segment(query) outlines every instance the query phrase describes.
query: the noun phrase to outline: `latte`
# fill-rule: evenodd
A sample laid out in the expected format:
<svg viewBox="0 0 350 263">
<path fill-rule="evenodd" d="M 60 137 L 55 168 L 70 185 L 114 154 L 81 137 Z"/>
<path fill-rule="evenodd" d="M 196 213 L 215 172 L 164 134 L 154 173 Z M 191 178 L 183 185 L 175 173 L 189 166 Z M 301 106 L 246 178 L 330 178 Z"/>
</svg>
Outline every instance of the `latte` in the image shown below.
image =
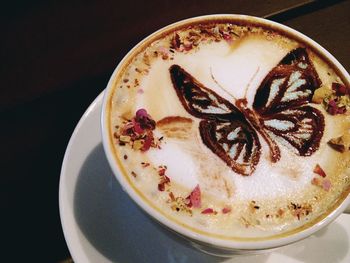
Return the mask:
<svg viewBox="0 0 350 263">
<path fill-rule="evenodd" d="M 296 232 L 316 223 L 329 213 L 348 195 L 350 187 L 350 118 L 348 113 L 350 109 L 349 88 L 336 69 L 309 46 L 280 32 L 254 24 L 246 24 L 229 20 L 196 22 L 166 31 L 144 43 L 125 61 L 113 84 L 113 90 L 108 100 L 107 118 L 110 141 L 116 162 L 129 184 L 144 201 L 170 220 L 180 225 L 205 235 L 234 240 L 254 240 L 272 238 Z"/>
</svg>

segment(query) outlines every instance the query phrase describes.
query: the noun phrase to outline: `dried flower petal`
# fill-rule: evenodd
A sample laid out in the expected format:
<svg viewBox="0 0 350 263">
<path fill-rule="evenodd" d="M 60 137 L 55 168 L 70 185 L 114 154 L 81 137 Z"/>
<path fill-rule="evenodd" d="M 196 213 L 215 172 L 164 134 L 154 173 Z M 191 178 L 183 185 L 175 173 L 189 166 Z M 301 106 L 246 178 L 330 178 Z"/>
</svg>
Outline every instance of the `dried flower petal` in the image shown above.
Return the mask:
<svg viewBox="0 0 350 263">
<path fill-rule="evenodd" d="M 229 207 L 225 207 L 222 209 L 222 213 L 225 214 L 230 213 L 232 209 Z"/>
<path fill-rule="evenodd" d="M 164 176 L 158 184 L 158 190 L 160 191 L 164 191 L 165 189 L 165 185 L 168 185 L 170 183 L 170 179 L 166 176 Z"/>
<path fill-rule="evenodd" d="M 165 184 L 166 183 L 162 182 L 158 184 L 158 190 L 160 191 L 164 191 L 165 189 Z"/>
<path fill-rule="evenodd" d="M 321 185 L 321 180 L 318 178 L 314 177 L 311 182 L 312 185 L 319 186 Z"/>
<path fill-rule="evenodd" d="M 316 165 L 313 171 L 313 172 L 321 176 L 322 177 L 326 177 L 326 173 L 324 171 L 320 166 L 321 165 L 317 164 Z"/>
<path fill-rule="evenodd" d="M 188 198 L 186 199 L 189 199 L 189 205 L 190 207 L 199 208 L 201 207 L 201 193 L 199 185 L 197 185 L 190 194 Z"/>
<path fill-rule="evenodd" d="M 135 121 L 135 119 L 132 120 L 133 124 L 133 129 L 136 133 L 141 134 L 145 133 L 144 132 L 144 129 L 142 129 L 140 123 Z"/>
<path fill-rule="evenodd" d="M 329 191 L 331 187 L 331 184 L 330 180 L 326 179 L 325 180 L 324 179 L 322 183 L 322 187 L 325 191 Z"/>
<path fill-rule="evenodd" d="M 327 112 L 332 115 L 343 114 L 346 112 L 346 106 L 343 105 L 339 103 L 339 99 L 340 98 L 336 97 L 330 100 L 329 101 L 327 107 Z"/>
<path fill-rule="evenodd" d="M 350 94 L 349 89 L 346 88 L 346 86 L 339 83 L 334 83 L 336 82 L 332 83 L 332 89 L 335 91 L 337 96 L 342 96 L 348 94 Z"/>
<path fill-rule="evenodd" d="M 318 104 L 323 97 L 323 103 L 325 108 L 328 113 L 332 115 L 343 114 L 347 112 L 350 108 L 350 91 L 347 87 L 342 84 L 338 83 L 332 83 L 332 85 L 331 89 L 329 89 L 325 87 L 321 87 L 321 88 L 316 90 L 313 97 L 312 101 Z"/>
<path fill-rule="evenodd" d="M 311 184 L 319 187 L 326 191 L 329 191 L 332 185 L 331 184 L 330 180 L 325 178 L 326 179 L 317 178 L 313 178 L 311 182 Z"/>
<path fill-rule="evenodd" d="M 170 178 L 165 175 L 166 167 L 162 166 L 160 166 L 160 170 L 158 170 L 158 174 L 160 175 L 160 181 L 158 185 L 158 190 L 160 191 L 164 191 L 165 189 L 165 185 L 169 185 L 170 183 Z"/>
<path fill-rule="evenodd" d="M 153 130 L 155 127 L 155 122 L 150 116 L 145 109 L 139 109 L 136 113 L 135 120 L 138 124 L 139 123 L 142 129 L 151 130 Z"/>
<path fill-rule="evenodd" d="M 207 208 L 205 209 L 200 213 L 203 214 L 214 214 L 218 213 L 211 208 Z"/>
<path fill-rule="evenodd" d="M 158 170 L 158 173 L 160 176 L 164 176 L 165 174 L 166 168 L 163 167 Z"/>
<path fill-rule="evenodd" d="M 147 134 L 149 135 L 146 135 L 143 146 L 141 149 L 142 151 L 146 151 L 149 150 L 152 144 L 153 140 L 153 135 L 151 134 Z"/>
<path fill-rule="evenodd" d="M 232 39 L 231 35 L 227 33 L 223 33 L 222 35 L 223 35 L 224 40 L 228 41 Z"/>
<path fill-rule="evenodd" d="M 138 121 L 142 118 L 147 118 L 148 116 L 148 114 L 146 110 L 142 108 L 140 110 L 139 108 L 136 112 L 136 120 L 138 120 Z"/>
<path fill-rule="evenodd" d="M 146 151 L 150 149 L 150 147 L 159 148 L 159 141 L 156 142 L 154 139 L 153 132 L 151 132 L 155 129 L 156 123 L 147 112 L 145 109 L 139 109 L 136 113 L 134 118 L 130 121 L 124 122 L 124 124 L 115 135 L 116 138 L 119 139 L 119 144 L 124 145 L 128 143 L 132 146 L 132 148 L 137 150 Z"/>
</svg>

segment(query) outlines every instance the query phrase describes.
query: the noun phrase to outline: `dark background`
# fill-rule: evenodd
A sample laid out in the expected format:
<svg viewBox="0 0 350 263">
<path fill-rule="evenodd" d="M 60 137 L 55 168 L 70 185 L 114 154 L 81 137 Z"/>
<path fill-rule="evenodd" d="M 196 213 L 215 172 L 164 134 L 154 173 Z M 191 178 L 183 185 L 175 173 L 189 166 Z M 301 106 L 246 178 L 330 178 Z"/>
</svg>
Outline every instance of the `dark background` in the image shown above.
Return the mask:
<svg viewBox="0 0 350 263">
<path fill-rule="evenodd" d="M 58 262 L 70 257 L 63 235 L 60 222 L 58 206 L 58 186 L 60 171 L 65 149 L 76 124 L 86 108 L 105 87 L 114 68 L 125 54 L 140 40 L 154 31 L 170 23 L 193 16 L 220 13 L 238 13 L 266 17 L 282 23 L 302 32 L 315 40 L 333 54 L 349 72 L 350 66 L 349 54 L 350 42 L 350 1 L 300 1 L 296 0 L 280 1 L 205 1 L 168 1 L 56 1 L 14 1 L 2 2 L 0 6 L 0 123 L 1 190 L 0 194 L 2 226 L 2 239 L 5 244 L 1 257 L 9 262 Z"/>
</svg>

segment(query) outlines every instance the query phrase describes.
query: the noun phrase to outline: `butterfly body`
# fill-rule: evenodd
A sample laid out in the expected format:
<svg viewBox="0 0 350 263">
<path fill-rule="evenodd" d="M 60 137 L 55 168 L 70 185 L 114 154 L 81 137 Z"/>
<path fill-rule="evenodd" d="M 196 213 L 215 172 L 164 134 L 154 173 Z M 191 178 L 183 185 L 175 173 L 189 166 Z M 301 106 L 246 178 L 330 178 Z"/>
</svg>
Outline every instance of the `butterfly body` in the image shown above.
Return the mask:
<svg viewBox="0 0 350 263">
<path fill-rule="evenodd" d="M 277 162 L 281 157 L 280 149 L 276 141 L 280 141 L 301 156 L 307 156 L 312 154 L 317 150 L 324 131 L 324 118 L 322 113 L 315 108 L 308 105 L 316 88 L 320 85 L 320 80 L 304 48 L 298 48 L 287 54 L 276 67 L 269 72 L 258 88 L 253 102 L 252 109 L 248 107 L 248 102 L 246 98 L 237 99 L 234 104 L 231 103 L 212 90 L 206 87 L 178 65 L 172 65 L 169 70 L 174 88 L 184 108 L 192 115 L 200 119 L 199 130 L 203 143 L 235 172 L 244 175 L 251 175 L 255 170 L 261 155 L 261 145 L 258 136 L 258 132 L 270 148 L 270 162 Z"/>
<path fill-rule="evenodd" d="M 240 99 L 236 100 L 235 104 L 238 109 L 243 113 L 245 117 L 249 122 L 255 129 L 264 139 L 267 143 L 269 147 L 270 151 L 270 160 L 275 163 L 279 160 L 280 160 L 281 156 L 280 150 L 275 141 L 270 138 L 270 137 L 265 130 L 263 122 L 259 115 L 248 107 L 248 104 L 247 99 L 243 98 L 244 99 Z"/>
</svg>

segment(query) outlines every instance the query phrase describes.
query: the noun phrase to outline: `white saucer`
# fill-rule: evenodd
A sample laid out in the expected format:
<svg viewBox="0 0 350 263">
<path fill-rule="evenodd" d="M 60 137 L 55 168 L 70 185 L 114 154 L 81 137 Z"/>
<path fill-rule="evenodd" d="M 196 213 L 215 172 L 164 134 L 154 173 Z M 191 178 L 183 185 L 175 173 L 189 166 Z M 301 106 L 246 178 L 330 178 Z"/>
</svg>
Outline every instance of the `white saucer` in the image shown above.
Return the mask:
<svg viewBox="0 0 350 263">
<path fill-rule="evenodd" d="M 80 120 L 71 138 L 64 157 L 61 173 L 59 195 L 60 215 L 65 238 L 74 261 L 78 263 L 96 262 L 161 263 L 180 263 L 233 262 L 258 263 L 281 262 L 289 263 L 304 262 L 319 263 L 350 262 L 350 215 L 343 214 L 327 228 L 304 240 L 277 250 L 268 254 L 249 256 L 239 256 L 229 259 L 219 258 L 207 255 L 170 238 L 168 230 L 161 228 L 142 212 L 128 197 L 114 177 L 104 154 L 100 132 L 100 117 L 102 94 L 100 94 L 90 106 Z"/>
</svg>

